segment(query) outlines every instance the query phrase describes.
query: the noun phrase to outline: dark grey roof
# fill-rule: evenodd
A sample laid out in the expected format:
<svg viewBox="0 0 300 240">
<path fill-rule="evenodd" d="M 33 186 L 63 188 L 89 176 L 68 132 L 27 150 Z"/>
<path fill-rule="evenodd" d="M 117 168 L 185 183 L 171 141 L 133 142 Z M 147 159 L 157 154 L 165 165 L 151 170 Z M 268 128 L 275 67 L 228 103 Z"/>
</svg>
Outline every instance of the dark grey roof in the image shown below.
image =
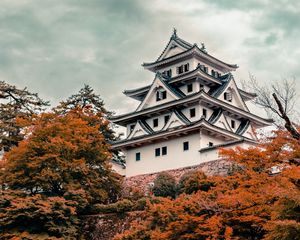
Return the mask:
<svg viewBox="0 0 300 240">
<path fill-rule="evenodd" d="M 214 110 L 212 114 L 208 120 L 208 122 L 211 122 L 209 123 L 214 124 L 220 117 L 223 111 L 221 108 L 217 108 L 219 109 Z"/>
<path fill-rule="evenodd" d="M 256 141 L 250 139 L 242 138 L 242 139 L 231 141 L 225 142 L 227 143 L 219 144 L 203 148 L 199 150 L 200 153 L 212 150 L 217 148 L 230 146 L 233 145 L 244 142 L 244 141 L 253 142 L 251 143 L 256 143 Z"/>
<path fill-rule="evenodd" d="M 244 134 L 250 124 L 250 121 L 248 120 L 243 120 L 240 124 L 237 130 L 236 131 L 237 134 L 242 135 Z"/>
</svg>

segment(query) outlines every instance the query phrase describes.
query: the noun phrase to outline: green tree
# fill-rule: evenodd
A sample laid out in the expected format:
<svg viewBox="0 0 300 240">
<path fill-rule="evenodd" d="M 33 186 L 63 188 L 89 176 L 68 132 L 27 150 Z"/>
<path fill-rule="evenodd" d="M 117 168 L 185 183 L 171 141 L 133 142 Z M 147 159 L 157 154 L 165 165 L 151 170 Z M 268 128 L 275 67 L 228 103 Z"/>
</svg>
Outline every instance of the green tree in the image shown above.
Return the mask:
<svg viewBox="0 0 300 240">
<path fill-rule="evenodd" d="M 167 173 L 163 173 L 165 172 L 158 174 L 155 180 L 154 181 L 154 185 L 152 189 L 152 191 L 155 196 L 166 197 L 170 197 L 175 198 L 176 194 L 176 182 L 174 177 Z"/>
<path fill-rule="evenodd" d="M 45 107 L 50 104 L 38 97 L 38 94 L 29 92 L 26 88 L 20 89 L 3 81 L 0 81 L 0 149 L 5 151 L 9 151 L 13 146 L 17 146 L 19 142 L 23 139 L 24 135 L 22 131 L 22 127 L 17 121 L 18 118 L 28 119 L 44 110 Z"/>
<path fill-rule="evenodd" d="M 59 114 L 64 114 L 73 109 L 78 108 L 86 109 L 90 112 L 102 119 L 107 120 L 113 113 L 107 110 L 104 105 L 104 102 L 101 97 L 94 92 L 93 88 L 85 84 L 83 88 L 80 89 L 78 93 L 72 95 L 65 100 L 60 102 L 61 103 L 53 110 Z M 109 121 L 104 121 L 99 127 L 99 131 L 103 134 L 106 140 L 110 142 L 118 140 L 120 136 L 116 135 L 114 129 L 116 126 L 111 124 Z M 122 164 L 126 163 L 125 162 L 123 157 L 119 151 L 113 151 L 112 160 Z"/>
</svg>

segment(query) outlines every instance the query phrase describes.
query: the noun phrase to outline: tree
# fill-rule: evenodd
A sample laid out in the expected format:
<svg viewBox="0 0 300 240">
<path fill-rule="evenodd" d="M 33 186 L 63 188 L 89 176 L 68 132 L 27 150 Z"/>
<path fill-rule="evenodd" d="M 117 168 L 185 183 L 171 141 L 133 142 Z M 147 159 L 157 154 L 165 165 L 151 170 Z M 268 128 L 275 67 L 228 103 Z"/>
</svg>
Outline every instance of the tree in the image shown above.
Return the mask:
<svg viewBox="0 0 300 240">
<path fill-rule="evenodd" d="M 214 177 L 208 176 L 206 180 L 215 184 L 205 191 L 198 191 L 191 194 L 181 194 L 176 199 L 160 198 L 155 201 L 151 201 L 146 211 L 141 214 L 142 218 L 134 223 L 129 230 L 115 238 L 124 240 L 135 239 L 166 239 L 170 240 L 185 239 L 193 240 L 200 239 L 280 239 L 284 240 L 299 239 L 300 233 L 300 166 L 289 160 L 298 156 L 300 152 L 300 142 L 295 139 L 286 131 L 279 130 L 274 132 L 274 136 L 267 139 L 256 148 L 246 149 L 223 149 L 221 153 L 231 161 L 243 166 L 242 170 L 225 177 Z M 273 176 L 268 174 L 269 167 L 282 163 L 283 168 L 281 174 Z M 285 141 L 291 138 L 291 142 Z"/>
<path fill-rule="evenodd" d="M 79 221 L 76 210 L 76 202 L 67 200 L 61 197 L 46 197 L 39 194 L 30 196 L 20 191 L 13 191 L 7 190 L 2 192 L 0 199 L 0 238 L 3 239 L 60 239 L 76 239 L 79 235 L 78 227 L 79 225 Z"/>
<path fill-rule="evenodd" d="M 59 105 L 53 109 L 54 111 L 60 114 L 64 114 L 73 109 L 77 108 L 88 109 L 88 111 L 99 117 L 107 120 L 113 113 L 107 110 L 104 105 L 104 101 L 101 99 L 100 95 L 95 94 L 93 88 L 85 84 L 83 88 L 80 89 L 78 93 L 72 95 L 64 101 L 61 101 Z M 104 136 L 106 140 L 110 142 L 115 141 L 119 139 L 114 130 L 114 126 L 107 121 L 105 123 L 101 124 L 99 130 Z M 122 164 L 124 164 L 124 158 L 121 156 L 119 151 L 113 151 L 113 160 Z"/>
<path fill-rule="evenodd" d="M 295 80 L 291 81 L 285 79 L 280 83 L 275 83 L 268 86 L 263 86 L 259 84 L 254 76 L 250 74 L 250 81 L 247 83 L 243 83 L 244 87 L 249 89 L 251 91 L 257 93 L 257 97 L 254 99 L 254 103 L 262 107 L 267 110 L 268 115 L 275 118 L 280 123 L 276 126 L 284 125 L 287 130 L 295 139 L 300 140 L 300 133 L 297 129 L 291 118 L 293 113 L 297 95 L 295 85 Z M 280 124 L 283 120 L 284 124 Z"/>
<path fill-rule="evenodd" d="M 165 172 L 158 174 L 155 180 L 154 181 L 154 185 L 152 189 L 153 194 L 156 196 L 166 197 L 170 197 L 174 198 L 176 195 L 176 182 L 174 177 L 167 173 L 163 173 Z"/>
<path fill-rule="evenodd" d="M 49 103 L 42 100 L 36 93 L 31 93 L 26 89 L 28 88 L 20 89 L 3 81 L 0 81 L 0 145 L 0 149 L 5 151 L 9 151 L 13 146 L 17 146 L 19 141 L 23 139 L 24 135 L 22 131 L 22 127 L 17 123 L 17 119 L 26 119 L 31 117 L 34 115 L 39 113 L 44 110 L 45 107 L 49 105 Z"/>
<path fill-rule="evenodd" d="M 5 170 L 1 179 L 6 188 L 13 190 L 21 190 L 33 194 L 41 194 L 49 196 L 55 196 L 64 197 L 69 200 L 75 200 L 82 203 L 79 210 L 81 211 L 90 204 L 97 203 L 105 203 L 117 200 L 121 184 L 119 175 L 111 171 L 110 162 L 111 156 L 110 147 L 106 142 L 104 137 L 98 130 L 103 122 L 103 119 L 86 110 L 78 109 L 74 109 L 63 115 L 58 115 L 54 113 L 45 113 L 35 119 L 32 124 L 32 130 L 18 146 L 14 148 L 3 157 L 6 159 L 5 166 Z"/>
</svg>

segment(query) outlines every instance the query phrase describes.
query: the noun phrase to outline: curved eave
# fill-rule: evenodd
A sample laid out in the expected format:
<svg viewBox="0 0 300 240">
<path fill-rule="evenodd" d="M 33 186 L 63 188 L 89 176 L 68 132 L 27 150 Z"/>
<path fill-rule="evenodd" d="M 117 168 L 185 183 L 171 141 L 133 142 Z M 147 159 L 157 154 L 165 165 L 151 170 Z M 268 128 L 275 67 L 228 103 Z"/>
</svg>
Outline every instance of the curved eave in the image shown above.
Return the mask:
<svg viewBox="0 0 300 240">
<path fill-rule="evenodd" d="M 201 153 L 213 150 L 220 148 L 233 146 L 241 143 L 245 142 L 255 145 L 257 144 L 257 141 L 246 138 L 243 138 L 238 140 L 226 142 L 225 143 L 212 146 L 203 148 L 202 148 L 198 151 Z"/>
<path fill-rule="evenodd" d="M 205 59 L 214 64 L 224 68 L 228 70 L 235 70 L 239 67 L 235 64 L 229 64 L 222 61 L 212 56 L 207 53 L 202 51 L 197 45 L 195 45 L 189 49 L 185 51 L 161 60 L 149 63 L 143 63 L 142 66 L 147 69 L 155 72 L 158 67 L 165 64 L 175 61 L 180 58 L 190 56 L 188 55 L 196 54 L 196 55 Z"/>
<path fill-rule="evenodd" d="M 196 78 L 198 77 L 203 80 L 212 84 L 222 85 L 223 81 L 210 75 L 198 67 L 197 68 L 184 74 L 178 75 L 168 80 L 168 84 L 178 83 L 178 82 Z M 147 86 L 130 90 L 124 90 L 123 93 L 127 96 L 140 101 L 143 99 L 151 87 L 151 85 L 147 85 Z"/>
<path fill-rule="evenodd" d="M 114 123 L 120 125 L 125 126 L 128 122 L 141 117 L 145 115 L 152 114 L 161 111 L 169 110 L 179 105 L 186 104 L 201 100 L 206 101 L 214 106 L 220 107 L 224 110 L 228 112 L 232 113 L 247 119 L 249 118 L 251 121 L 256 123 L 256 125 L 260 127 L 269 126 L 274 122 L 272 119 L 265 119 L 244 110 L 238 108 L 230 104 L 215 98 L 209 95 L 202 90 L 194 94 L 189 95 L 184 98 L 172 101 L 159 105 L 144 109 L 140 111 L 130 113 L 109 118 Z"/>
<path fill-rule="evenodd" d="M 241 89 L 238 89 L 242 97 L 245 101 L 251 100 L 257 97 L 257 94 L 253 93 L 247 92 Z"/>
<path fill-rule="evenodd" d="M 190 124 L 183 127 L 176 128 L 172 130 L 168 129 L 161 131 L 156 132 L 150 135 L 145 135 L 134 138 L 128 139 L 123 140 L 112 143 L 112 147 L 113 149 L 117 149 L 129 147 L 135 144 L 140 144 L 162 139 L 162 138 L 166 138 L 174 136 L 178 136 L 178 134 L 183 133 L 185 133 L 200 129 L 204 129 L 210 131 L 217 132 L 222 135 L 226 136 L 233 139 L 238 139 L 236 140 L 243 138 L 239 135 L 235 134 L 235 133 L 219 127 L 211 124 L 209 122 L 202 118 L 202 119 L 196 122 Z"/>
</svg>

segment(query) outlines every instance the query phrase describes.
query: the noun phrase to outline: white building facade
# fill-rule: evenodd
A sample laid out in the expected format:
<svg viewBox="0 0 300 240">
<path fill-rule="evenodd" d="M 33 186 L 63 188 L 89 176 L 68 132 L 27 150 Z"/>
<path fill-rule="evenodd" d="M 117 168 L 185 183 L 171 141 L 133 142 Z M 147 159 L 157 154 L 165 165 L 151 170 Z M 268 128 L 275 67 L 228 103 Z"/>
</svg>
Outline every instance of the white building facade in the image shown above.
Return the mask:
<svg viewBox="0 0 300 240">
<path fill-rule="evenodd" d="M 155 76 L 151 84 L 137 89 L 125 90 L 124 94 L 140 102 L 136 110 L 127 114 L 111 117 L 112 122 L 127 128 L 127 135 L 125 139 L 113 143 L 113 148 L 123 151 L 126 161 L 126 177 L 153 173 L 198 165 L 210 161 L 220 159 L 217 149 L 236 146 L 248 147 L 256 143 L 255 129 L 270 125 L 272 120 L 262 118 L 250 112 L 245 102 L 254 98 L 255 94 L 246 92 L 238 88 L 231 72 L 237 69 L 238 65 L 228 64 L 208 54 L 203 44 L 199 47 L 191 44 L 178 37 L 175 30 L 169 42 L 157 60 L 153 62 L 143 64 L 144 68 L 153 72 Z"/>
</svg>

